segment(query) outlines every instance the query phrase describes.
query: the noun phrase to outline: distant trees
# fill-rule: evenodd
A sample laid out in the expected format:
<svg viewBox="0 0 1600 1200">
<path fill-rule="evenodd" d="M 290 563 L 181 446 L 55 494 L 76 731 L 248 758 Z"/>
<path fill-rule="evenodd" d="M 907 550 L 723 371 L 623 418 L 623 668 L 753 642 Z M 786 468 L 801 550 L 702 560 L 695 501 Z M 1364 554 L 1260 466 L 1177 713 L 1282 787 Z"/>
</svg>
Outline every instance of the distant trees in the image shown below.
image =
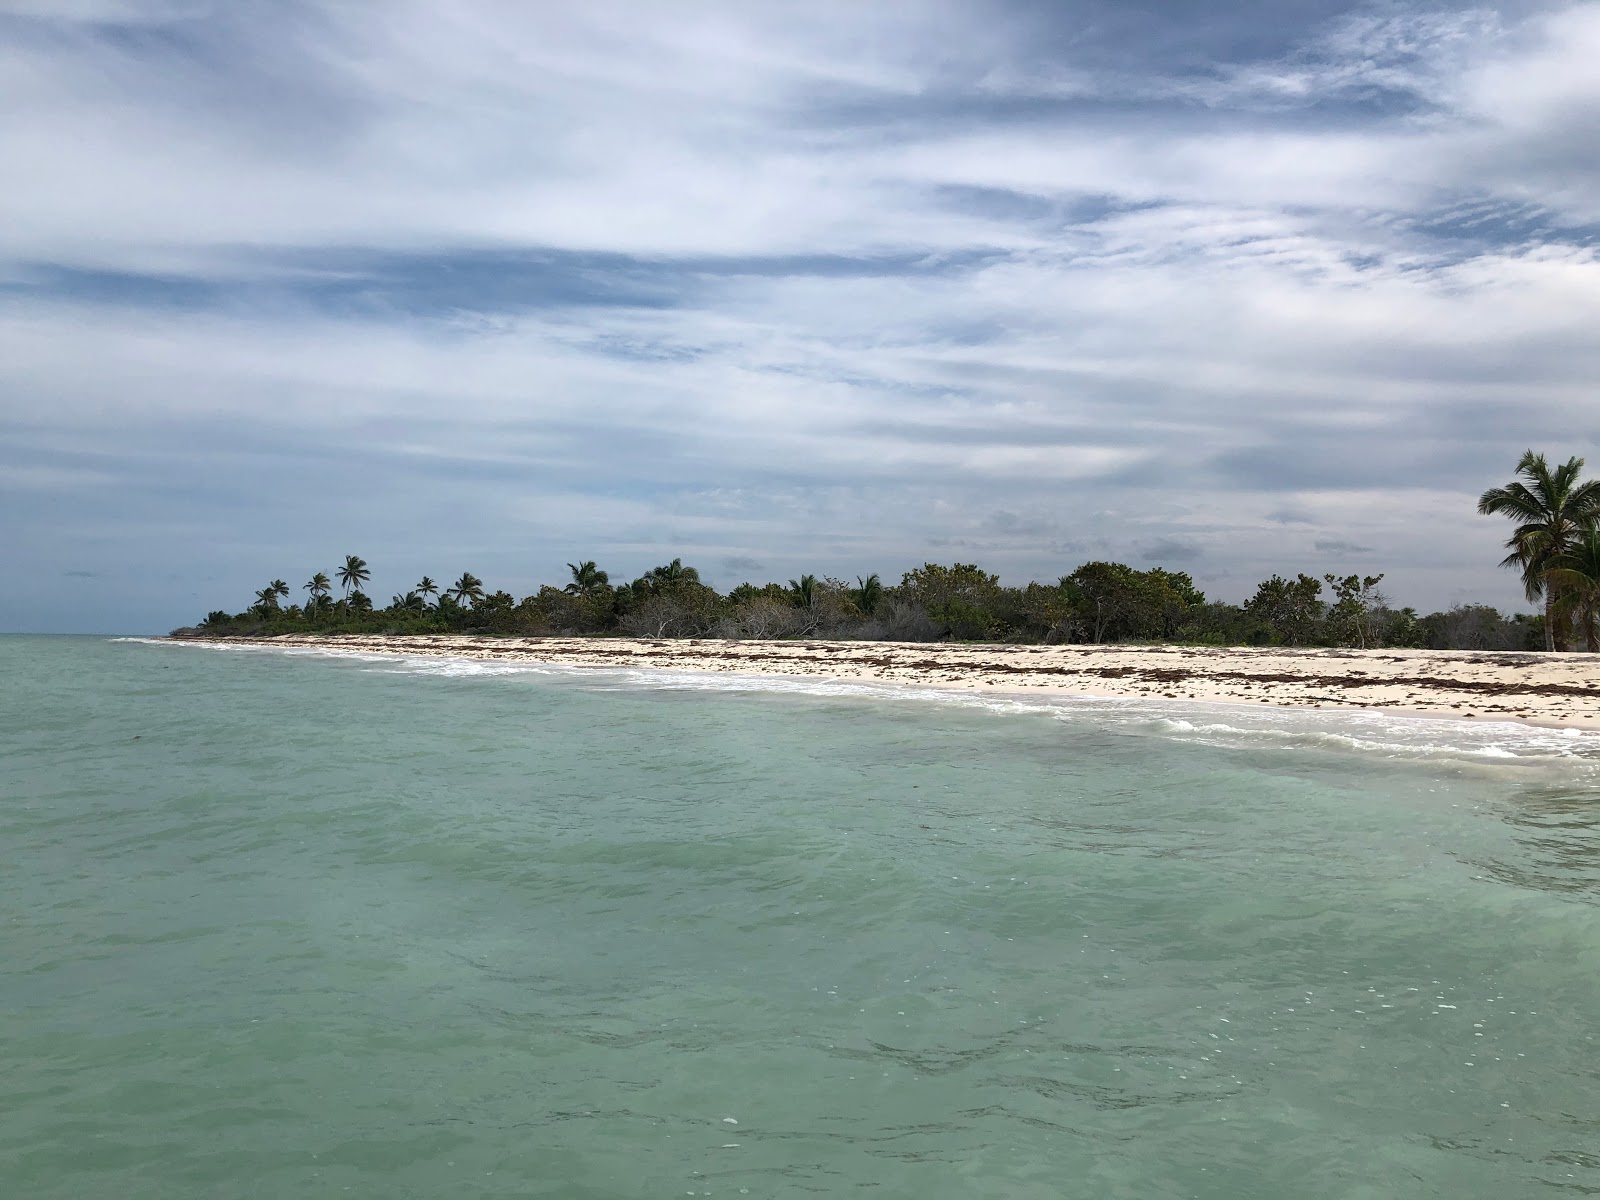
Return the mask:
<svg viewBox="0 0 1600 1200">
<path fill-rule="evenodd" d="M 490 594 L 483 594 L 480 586 L 479 597 L 473 604 L 473 618 L 475 626 L 496 633 L 519 633 L 515 597 L 502 589 Z"/>
<path fill-rule="evenodd" d="M 1301 572 L 1293 581 L 1276 575 L 1258 585 L 1257 591 L 1244 606 L 1245 614 L 1265 628 L 1268 635 L 1264 640 L 1290 646 L 1306 645 L 1314 640 L 1320 628 L 1323 616 L 1323 606 L 1321 601 L 1322 581 Z"/>
<path fill-rule="evenodd" d="M 592 596 L 609 586 L 609 574 L 599 569 L 593 560 L 576 564 L 566 563 L 572 576 L 572 581 L 566 585 L 564 590 L 571 594 L 586 597 Z"/>
<path fill-rule="evenodd" d="M 788 585 L 790 598 L 795 607 L 809 610 L 813 608 L 817 590 L 817 581 L 814 575 L 804 574 L 797 580 L 791 579 Z"/>
<path fill-rule="evenodd" d="M 991 636 L 994 630 L 993 610 L 999 594 L 998 577 L 981 570 L 977 565 L 957 563 L 949 567 L 927 562 L 922 567 L 904 573 L 895 598 L 921 607 L 928 617 L 941 631 L 940 636 L 962 640 L 982 640 Z"/>
<path fill-rule="evenodd" d="M 344 598 L 330 602 L 331 579 L 320 570 L 305 584 L 306 607 L 282 607 L 290 588 L 281 578 L 258 590 L 245 613 L 210 612 L 200 627 L 210 634 L 290 633 L 334 629 L 405 633 L 616 634 L 655 637 L 787 638 L 806 637 L 909 641 L 1088 642 L 1186 642 L 1210 645 L 1411 646 L 1491 650 L 1564 649 L 1575 628 L 1591 652 L 1600 652 L 1600 484 L 1581 480 L 1581 458 L 1552 468 L 1542 455 L 1526 452 L 1511 483 L 1482 493 L 1477 509 L 1516 521 L 1503 565 L 1519 569 L 1527 596 L 1544 600 L 1542 615 L 1507 615 L 1481 604 L 1421 615 L 1409 608 L 1395 609 L 1380 590 L 1384 574 L 1274 575 L 1260 582 L 1242 605 L 1207 598 L 1187 573 L 1100 560 L 1084 563 L 1053 582 L 1010 587 L 974 563 L 922 563 L 888 586 L 877 573 L 846 580 L 803 573 L 782 583 L 742 583 L 723 595 L 704 582 L 697 569 L 677 557 L 615 587 L 594 559 L 566 564 L 569 579 L 518 599 L 504 589 L 486 594 L 484 582 L 468 571 L 443 591 L 428 575 L 376 613 L 363 588 L 372 576 L 365 560 L 350 554 L 336 573 Z"/>
<path fill-rule="evenodd" d="M 469 572 L 463 572 L 462 576 L 444 593 L 460 605 L 476 604 L 484 598 L 483 582 Z"/>
<path fill-rule="evenodd" d="M 344 588 L 347 600 L 353 588 L 358 588 L 370 580 L 370 571 L 366 561 L 355 555 L 347 555 L 344 566 L 337 572 L 340 582 Z"/>
<path fill-rule="evenodd" d="M 1381 625 L 1376 618 L 1387 608 L 1387 600 L 1376 588 L 1384 577 L 1381 573 L 1376 576 L 1352 575 L 1341 577 L 1326 573 L 1322 578 L 1332 589 L 1335 599 L 1326 616 L 1326 626 L 1331 637 L 1340 643 L 1362 648 L 1381 643 Z"/>
<path fill-rule="evenodd" d="M 331 581 L 325 573 L 319 571 L 302 587 L 308 594 L 305 612 L 308 617 L 315 619 L 325 615 L 325 607 L 329 602 L 329 594 L 331 590 Z"/>
<path fill-rule="evenodd" d="M 730 611 L 716 621 L 709 631 L 719 638 L 765 640 L 801 636 L 811 617 L 810 613 L 799 608 L 783 588 L 775 584 L 760 588 L 744 583 L 730 592 L 726 602 Z"/>
<path fill-rule="evenodd" d="M 694 567 L 685 567 L 680 558 L 674 558 L 670 563 L 653 568 L 634 582 L 633 587 L 636 593 L 651 595 L 667 594 L 692 585 L 700 585 L 699 573 Z"/>
<path fill-rule="evenodd" d="M 1187 574 L 1156 569 L 1141 572 L 1124 564 L 1098 561 L 1086 563 L 1058 583 L 1069 600 L 1084 640 L 1095 642 L 1162 639 L 1175 637 L 1186 623 L 1192 611 L 1205 601 Z"/>
<path fill-rule="evenodd" d="M 707 631 L 711 614 L 705 604 L 696 603 L 697 597 L 677 592 L 656 592 L 645 594 L 619 615 L 618 629 L 635 636 L 660 637 L 701 635 Z"/>
<path fill-rule="evenodd" d="M 1507 651 L 1527 648 L 1530 628 L 1527 622 L 1519 622 L 1486 605 L 1458 605 L 1447 611 L 1432 613 L 1418 620 L 1420 631 L 1418 644 L 1433 649 L 1459 649 L 1477 651 Z M 1542 623 L 1538 632 L 1538 642 L 1543 644 Z"/>
<path fill-rule="evenodd" d="M 857 587 L 851 590 L 850 597 L 852 601 L 863 615 L 869 617 L 873 615 L 883 595 L 883 586 L 879 575 L 875 573 L 864 577 L 857 576 Z"/>
<path fill-rule="evenodd" d="M 304 609 L 283 607 L 279 580 L 256 592 L 251 608 L 238 615 L 212 611 L 200 627 L 213 634 L 339 630 L 547 635 L 626 634 L 637 636 L 773 639 L 807 637 L 902 641 L 1101 642 L 1189 642 L 1213 645 L 1430 646 L 1516 650 L 1543 636 L 1543 618 L 1512 618 L 1482 606 L 1420 616 L 1409 609 L 1393 610 L 1379 590 L 1383 575 L 1272 576 L 1242 605 L 1207 599 L 1186 573 L 1105 561 L 1086 562 L 1055 582 L 1009 587 L 975 564 L 923 563 L 887 587 L 876 574 L 848 581 L 804 573 L 783 583 L 742 583 L 723 595 L 704 583 L 696 569 L 676 558 L 617 588 L 593 561 L 567 564 L 569 581 L 518 599 L 504 589 L 488 593 L 481 579 L 467 571 L 443 592 L 426 576 L 379 611 L 357 586 L 336 602 L 328 600 L 329 578 L 319 571 L 304 588 L 311 595 Z M 1581 541 L 1550 568 L 1564 614 L 1600 636 L 1600 545 Z M 362 559 L 354 559 L 359 572 L 371 575 Z M 348 560 L 340 582 L 350 581 Z"/>
</svg>

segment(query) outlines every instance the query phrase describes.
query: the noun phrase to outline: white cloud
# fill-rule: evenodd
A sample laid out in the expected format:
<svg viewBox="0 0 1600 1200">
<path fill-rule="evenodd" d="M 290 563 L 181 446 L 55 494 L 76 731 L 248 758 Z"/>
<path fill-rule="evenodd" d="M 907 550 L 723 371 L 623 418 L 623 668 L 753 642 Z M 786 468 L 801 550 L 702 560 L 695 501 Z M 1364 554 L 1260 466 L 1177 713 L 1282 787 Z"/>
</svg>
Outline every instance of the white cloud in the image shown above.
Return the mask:
<svg viewBox="0 0 1600 1200">
<path fill-rule="evenodd" d="M 496 516 L 536 535 L 559 568 L 562 536 L 642 556 L 680 536 L 706 554 L 798 569 L 805 554 L 840 554 L 839 571 L 921 560 L 935 541 L 1019 574 L 1068 569 L 1073 546 L 1129 556 L 1170 544 L 1227 587 L 1315 560 L 1314 541 L 1367 545 L 1430 581 L 1484 577 L 1500 532 L 1470 515 L 1470 499 L 1528 443 L 1581 453 L 1599 358 L 1600 261 L 1571 224 L 1593 219 L 1600 4 L 1512 19 L 1481 10 L 1354 19 L 1309 32 L 1292 54 L 1186 71 L 1105 66 L 1086 35 L 1041 66 L 1036 27 L 999 6 L 543 6 L 415 1 L 383 8 L 301 4 L 265 23 L 253 6 L 32 5 L 0 56 L 0 202 L 0 420 L 12 431 L 13 477 L 71 492 L 71 479 L 114 476 L 170 530 L 175 456 L 212 454 L 232 475 L 205 476 L 220 527 L 239 520 L 251 476 L 311 479 L 341 455 L 352 464 L 318 501 L 281 495 L 288 509 L 446 544 L 467 523 L 488 555 Z M 445 255 L 464 248 L 636 256 L 628 270 L 662 270 L 664 307 L 542 302 L 427 312 L 427 284 L 370 280 L 374 300 L 339 308 L 306 287 L 363 275 L 351 253 Z M 214 306 L 94 299 L 52 268 L 165 273 L 218 289 Z M 782 273 L 782 256 L 892 256 L 897 264 L 829 274 Z M 1438 536 L 1387 516 L 1423 494 Z M 141 20 L 146 37 L 104 38 L 95 21 Z M 1266 515 L 1289 505 L 1313 515 L 1292 533 Z M 1416 486 L 1396 494 L 1380 478 L 1410 462 Z M 75 537 L 105 515 L 87 487 Z M 419 303 L 385 309 L 386 289 L 407 287 Z M 1488 576 L 1484 590 L 1507 603 L 1515 586 Z"/>
</svg>

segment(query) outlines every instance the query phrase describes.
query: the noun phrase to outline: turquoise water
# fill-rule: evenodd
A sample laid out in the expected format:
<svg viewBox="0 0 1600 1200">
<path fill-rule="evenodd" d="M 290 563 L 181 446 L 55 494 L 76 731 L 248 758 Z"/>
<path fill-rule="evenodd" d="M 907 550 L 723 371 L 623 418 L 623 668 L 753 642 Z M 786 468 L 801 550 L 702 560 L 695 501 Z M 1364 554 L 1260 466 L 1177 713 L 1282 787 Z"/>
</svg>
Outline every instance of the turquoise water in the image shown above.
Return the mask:
<svg viewBox="0 0 1600 1200">
<path fill-rule="evenodd" d="M 1600 802 L 1596 739 L 1498 726 L 1129 702 L 1005 703 L 827 685 L 501 668 L 84 639 L 0 638 L 0 839 L 0 1193 L 24 1198 L 537 1197 L 1569 1197 L 1600 1189 Z"/>
</svg>

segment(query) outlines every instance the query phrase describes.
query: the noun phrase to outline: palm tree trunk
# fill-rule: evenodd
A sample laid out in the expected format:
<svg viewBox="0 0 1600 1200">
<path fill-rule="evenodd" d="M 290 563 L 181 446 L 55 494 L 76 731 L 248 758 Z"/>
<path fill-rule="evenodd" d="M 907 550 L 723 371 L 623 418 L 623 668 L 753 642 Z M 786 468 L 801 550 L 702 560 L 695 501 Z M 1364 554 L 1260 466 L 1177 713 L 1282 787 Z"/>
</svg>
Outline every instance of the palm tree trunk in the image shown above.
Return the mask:
<svg viewBox="0 0 1600 1200">
<path fill-rule="evenodd" d="M 1552 589 L 1547 587 L 1545 597 L 1545 619 L 1544 624 L 1545 646 L 1546 652 L 1552 652 L 1556 649 L 1555 628 L 1556 621 L 1555 602 L 1555 597 Z"/>
</svg>

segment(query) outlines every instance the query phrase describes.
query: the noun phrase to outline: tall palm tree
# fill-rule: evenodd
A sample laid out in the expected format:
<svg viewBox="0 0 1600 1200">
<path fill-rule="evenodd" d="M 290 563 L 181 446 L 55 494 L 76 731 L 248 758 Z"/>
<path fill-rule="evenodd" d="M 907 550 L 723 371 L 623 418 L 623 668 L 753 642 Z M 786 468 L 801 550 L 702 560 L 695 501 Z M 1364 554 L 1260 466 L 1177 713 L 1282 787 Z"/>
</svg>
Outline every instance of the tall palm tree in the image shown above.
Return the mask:
<svg viewBox="0 0 1600 1200">
<path fill-rule="evenodd" d="M 274 586 L 269 586 L 259 590 L 255 594 L 257 606 L 263 614 L 278 611 L 278 595 Z"/>
<path fill-rule="evenodd" d="M 597 563 L 591 560 L 577 564 L 567 563 L 573 579 L 564 589 L 567 593 L 582 596 L 590 596 L 609 583 L 608 573 L 597 568 Z"/>
<path fill-rule="evenodd" d="M 321 599 L 328 594 L 331 589 L 331 582 L 327 575 L 319 571 L 302 588 L 310 593 L 313 604 L 319 604 Z"/>
<path fill-rule="evenodd" d="M 1574 457 L 1552 471 L 1543 455 L 1529 450 L 1521 457 L 1516 470 L 1517 477 L 1507 485 L 1485 491 L 1478 502 L 1478 512 L 1487 515 L 1502 515 L 1518 522 L 1506 545 L 1510 552 L 1500 565 L 1521 570 L 1526 597 L 1531 601 L 1544 598 L 1546 650 L 1566 650 L 1566 611 L 1560 603 L 1562 585 L 1550 578 L 1553 561 L 1573 551 L 1580 537 L 1600 521 L 1600 481 L 1579 481 L 1585 460 Z"/>
<path fill-rule="evenodd" d="M 1553 559 L 1548 574 L 1548 582 L 1561 590 L 1561 607 L 1566 610 L 1564 615 L 1573 617 L 1584 638 L 1587 652 L 1600 654 L 1600 530 L 1591 528 L 1582 535 L 1568 552 Z"/>
<path fill-rule="evenodd" d="M 439 589 L 436 583 L 429 576 L 424 575 L 414 589 L 417 594 L 423 598 L 426 606 L 427 598 L 439 594 Z"/>
<path fill-rule="evenodd" d="M 464 572 L 460 578 L 444 593 L 460 604 L 465 604 L 469 601 L 474 604 L 482 600 L 484 595 L 482 581 L 474 576 L 469 572 Z"/>
<path fill-rule="evenodd" d="M 290 588 L 284 580 L 280 579 L 274 579 L 269 586 L 276 598 L 280 598 L 287 599 L 290 594 Z"/>
<path fill-rule="evenodd" d="M 354 555 L 347 555 L 344 565 L 337 573 L 346 593 L 347 599 L 352 589 L 367 582 L 371 578 L 367 563 L 359 557 Z"/>
</svg>

